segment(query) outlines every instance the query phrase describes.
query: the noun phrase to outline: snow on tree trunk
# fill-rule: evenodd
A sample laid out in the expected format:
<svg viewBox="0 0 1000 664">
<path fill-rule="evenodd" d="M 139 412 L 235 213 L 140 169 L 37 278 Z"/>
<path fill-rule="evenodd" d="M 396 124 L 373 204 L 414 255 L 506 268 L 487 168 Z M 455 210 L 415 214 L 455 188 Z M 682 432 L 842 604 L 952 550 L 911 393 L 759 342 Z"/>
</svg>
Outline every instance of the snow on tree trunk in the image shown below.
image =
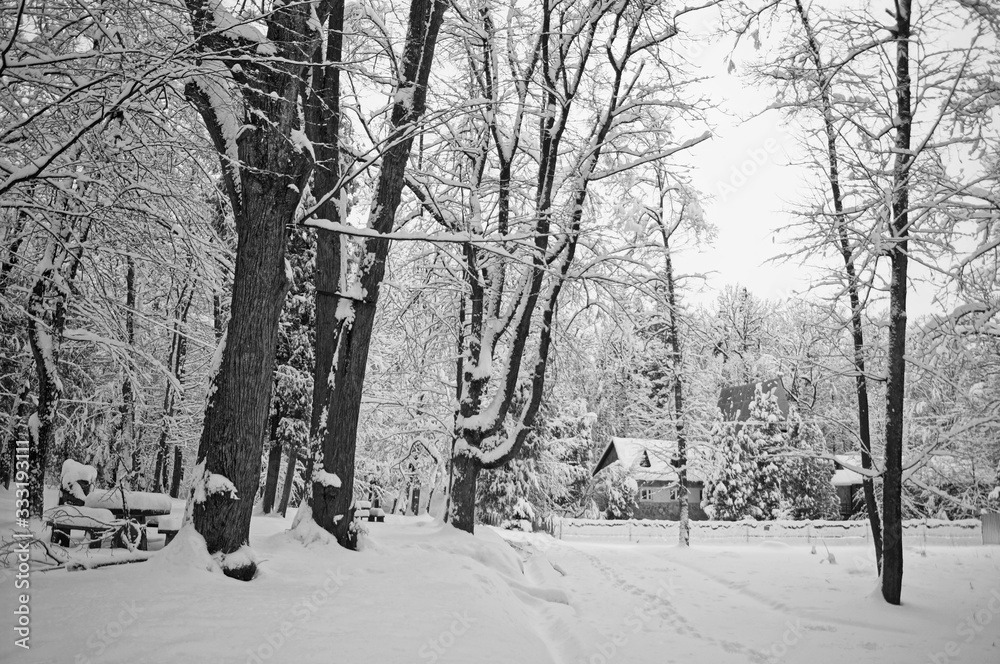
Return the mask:
<svg viewBox="0 0 1000 664">
<path fill-rule="evenodd" d="M 314 520 L 346 546 L 353 547 L 356 540 L 351 528 L 357 428 L 372 332 L 390 244 L 387 237 L 374 237 L 365 240 L 360 253 L 366 258 L 359 267 L 355 283 L 347 284 L 328 266 L 317 271 L 317 342 L 312 431 L 311 437 L 321 448 L 314 461 L 312 489 L 312 511 Z M 401 78 L 396 83 L 397 93 L 391 116 L 392 131 L 387 141 L 369 214 L 369 227 L 381 235 L 393 230 L 416 127 L 425 109 L 427 88 L 439 30 L 447 4 L 444 0 L 411 0 L 408 30 L 403 52 Z M 325 236 L 320 241 L 326 255 L 339 254 L 339 243 L 346 239 Z M 321 473 L 336 475 L 341 481 L 339 488 L 314 479 Z M 336 151 L 329 157 L 330 165 L 318 173 L 336 173 Z M 335 96 L 338 89 L 331 82 L 327 88 L 330 103 L 339 103 Z M 340 218 L 331 199 L 328 219 Z M 321 136 L 336 147 L 336 129 L 332 127 L 333 135 Z M 310 122 L 306 130 L 315 131 L 318 123 Z M 329 48 L 335 48 L 337 40 L 329 39 Z M 325 265 L 318 253 L 317 266 Z M 331 29 L 336 33 L 337 26 L 331 22 Z M 321 196 L 329 192 L 317 190 Z"/>
<path fill-rule="evenodd" d="M 312 168 L 312 154 L 292 138 L 300 129 L 299 104 L 312 54 L 320 45 L 319 35 L 308 26 L 315 9 L 310 5 L 279 5 L 265 18 L 266 38 L 255 30 L 219 30 L 218 20 L 234 18 L 210 0 L 189 0 L 187 6 L 200 49 L 218 54 L 231 52 L 234 46 L 277 58 L 257 62 L 253 58 L 217 59 L 204 66 L 217 68 L 209 75 L 192 77 L 185 85 L 185 94 L 200 112 L 220 158 L 225 188 L 232 207 L 238 239 L 229 321 L 217 374 L 213 379 L 196 461 L 206 476 L 228 477 L 236 492 L 209 492 L 203 501 L 192 500 L 193 523 L 226 574 L 247 581 L 257 573 L 254 558 L 243 548 L 248 542 L 253 503 L 259 483 L 263 435 L 269 411 L 279 319 L 288 284 L 286 269 L 286 229 L 291 227 Z M 196 490 L 202 480 L 196 476 L 193 481 Z"/>
</svg>

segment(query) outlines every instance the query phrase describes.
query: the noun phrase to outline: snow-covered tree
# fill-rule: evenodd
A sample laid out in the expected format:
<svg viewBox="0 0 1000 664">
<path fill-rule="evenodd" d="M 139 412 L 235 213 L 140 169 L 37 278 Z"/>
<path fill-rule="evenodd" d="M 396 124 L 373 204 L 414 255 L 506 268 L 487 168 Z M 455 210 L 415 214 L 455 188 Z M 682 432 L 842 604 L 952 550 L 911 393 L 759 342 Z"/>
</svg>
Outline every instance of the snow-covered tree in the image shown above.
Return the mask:
<svg viewBox="0 0 1000 664">
<path fill-rule="evenodd" d="M 777 518 L 781 513 L 784 472 L 782 458 L 775 455 L 786 445 L 787 437 L 782 425 L 783 418 L 774 393 L 763 393 L 758 382 L 750 408 L 749 419 L 739 423 L 716 424 L 712 438 L 715 445 L 717 474 L 711 494 L 715 517 L 722 519 L 752 518 L 757 520 Z"/>
</svg>

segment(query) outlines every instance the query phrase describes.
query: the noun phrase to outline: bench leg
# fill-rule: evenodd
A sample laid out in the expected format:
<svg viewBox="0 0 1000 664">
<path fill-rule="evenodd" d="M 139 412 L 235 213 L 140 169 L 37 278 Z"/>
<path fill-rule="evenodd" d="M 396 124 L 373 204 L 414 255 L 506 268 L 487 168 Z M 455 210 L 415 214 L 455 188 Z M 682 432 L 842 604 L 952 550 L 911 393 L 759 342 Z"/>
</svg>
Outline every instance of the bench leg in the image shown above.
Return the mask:
<svg viewBox="0 0 1000 664">
<path fill-rule="evenodd" d="M 53 525 L 52 534 L 50 539 L 51 543 L 63 546 L 68 547 L 70 543 L 70 532 L 68 528 Z"/>
</svg>

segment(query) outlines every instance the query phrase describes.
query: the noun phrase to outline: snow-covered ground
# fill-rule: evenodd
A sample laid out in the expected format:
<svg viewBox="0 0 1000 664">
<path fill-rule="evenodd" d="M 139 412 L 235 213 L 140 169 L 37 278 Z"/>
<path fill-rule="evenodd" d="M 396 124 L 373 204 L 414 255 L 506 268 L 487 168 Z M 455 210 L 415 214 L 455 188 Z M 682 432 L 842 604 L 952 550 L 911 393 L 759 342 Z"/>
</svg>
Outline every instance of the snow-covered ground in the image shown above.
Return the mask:
<svg viewBox="0 0 1000 664">
<path fill-rule="evenodd" d="M 206 662 L 427 662 L 706 663 L 749 662 L 914 664 L 924 662 L 1000 663 L 1000 547 L 939 547 L 907 549 L 903 607 L 889 607 L 872 593 L 877 582 L 868 550 L 838 546 L 832 565 L 825 550 L 783 545 L 694 546 L 689 551 L 666 545 L 565 542 L 544 536 L 480 529 L 474 538 L 425 517 L 389 517 L 384 524 L 370 524 L 363 552 L 346 552 L 308 528 L 290 532 L 292 517 L 254 517 L 252 544 L 262 562 L 260 578 L 246 584 L 213 573 L 195 534 L 186 531 L 147 562 L 83 571 L 35 571 L 31 577 L 31 650 L 16 648 L 10 627 L 0 645 L 0 662 Z M 14 498 L 0 488 L 0 525 L 9 539 Z M 12 618 L 14 576 L 1 574 L 4 621 Z"/>
</svg>

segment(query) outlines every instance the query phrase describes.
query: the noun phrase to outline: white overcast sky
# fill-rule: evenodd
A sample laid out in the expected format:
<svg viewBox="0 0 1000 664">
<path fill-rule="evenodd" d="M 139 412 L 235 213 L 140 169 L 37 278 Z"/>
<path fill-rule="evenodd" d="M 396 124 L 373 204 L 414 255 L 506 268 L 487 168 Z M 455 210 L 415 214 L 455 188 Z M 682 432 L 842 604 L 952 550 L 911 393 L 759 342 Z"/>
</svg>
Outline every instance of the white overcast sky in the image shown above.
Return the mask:
<svg viewBox="0 0 1000 664">
<path fill-rule="evenodd" d="M 790 249 L 774 236 L 777 230 L 792 223 L 794 204 L 806 202 L 809 193 L 801 184 L 810 176 L 805 169 L 791 164 L 802 156 L 797 153 L 795 132 L 777 111 L 761 112 L 773 101 L 770 90 L 749 85 L 736 73 L 728 73 L 725 60 L 732 43 L 716 38 L 697 41 L 688 59 L 697 63 L 712 80 L 705 83 L 705 91 L 719 102 L 719 111 L 710 117 L 715 126 L 712 139 L 693 148 L 687 157 L 693 165 L 692 185 L 711 197 L 704 205 L 707 220 L 718 228 L 718 236 L 714 243 L 697 252 L 688 251 L 677 258 L 680 270 L 689 273 L 708 273 L 702 293 L 688 293 L 688 300 L 709 305 L 726 285 L 740 284 L 759 297 L 777 299 L 810 292 L 810 286 L 823 275 L 819 267 L 792 262 L 777 264 L 768 260 Z M 919 284 L 913 284 L 908 301 L 910 312 L 915 316 L 941 311 L 933 304 L 930 289 Z M 742 185 L 722 192 L 719 183 L 732 184 L 734 175 L 745 162 L 753 162 L 754 171 Z M 712 27 L 715 20 L 710 10 L 680 26 L 693 32 Z M 836 269 L 838 263 L 830 262 L 827 267 Z"/>
</svg>

